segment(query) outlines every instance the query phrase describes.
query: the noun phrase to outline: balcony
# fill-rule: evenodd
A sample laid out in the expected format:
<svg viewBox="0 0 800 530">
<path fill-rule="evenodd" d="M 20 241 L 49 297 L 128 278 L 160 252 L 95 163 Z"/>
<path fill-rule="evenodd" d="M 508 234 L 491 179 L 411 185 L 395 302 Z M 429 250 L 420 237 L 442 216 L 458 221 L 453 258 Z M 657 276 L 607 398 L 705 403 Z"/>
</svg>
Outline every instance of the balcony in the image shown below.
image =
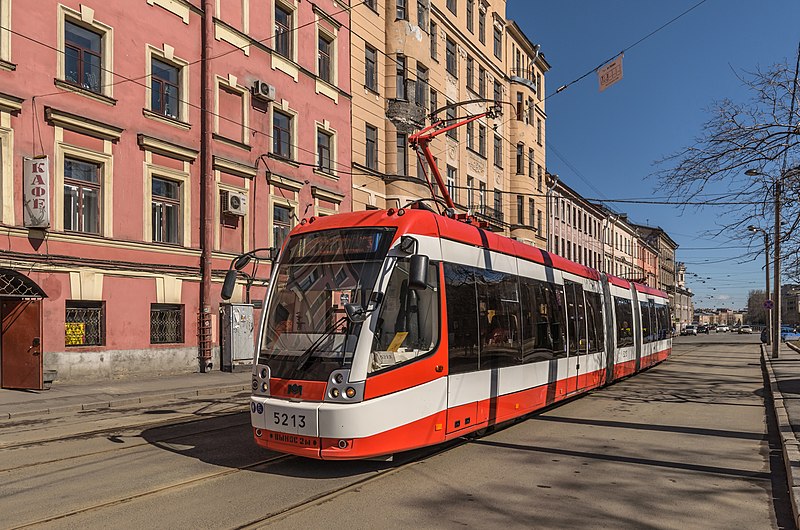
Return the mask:
<svg viewBox="0 0 800 530">
<path fill-rule="evenodd" d="M 489 222 L 492 226 L 492 230 L 503 230 L 503 222 L 504 216 L 502 211 L 485 205 L 475 205 L 472 209 L 476 218 Z"/>
<path fill-rule="evenodd" d="M 514 68 L 510 72 L 510 77 L 512 82 L 523 84 L 531 89 L 535 94 L 537 91 L 536 80 L 536 74 L 533 68 L 524 69 Z"/>
</svg>

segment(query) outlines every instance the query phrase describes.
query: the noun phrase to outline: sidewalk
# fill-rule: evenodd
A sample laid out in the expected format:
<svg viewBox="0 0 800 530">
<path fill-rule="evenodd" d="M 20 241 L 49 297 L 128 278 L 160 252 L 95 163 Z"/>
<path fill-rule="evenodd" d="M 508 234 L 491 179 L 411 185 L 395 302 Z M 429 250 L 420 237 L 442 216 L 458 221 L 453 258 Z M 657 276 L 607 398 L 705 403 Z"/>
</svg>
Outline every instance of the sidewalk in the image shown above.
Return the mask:
<svg viewBox="0 0 800 530">
<path fill-rule="evenodd" d="M 786 469 L 790 496 L 795 523 L 800 527 L 800 442 L 797 437 L 800 432 L 800 351 L 795 347 L 782 342 L 778 359 L 771 358 L 771 350 L 766 347 L 762 346 L 762 359 L 768 373 L 770 390 L 773 398 L 773 404 L 776 415 Z"/>
<path fill-rule="evenodd" d="M 251 375 L 249 371 L 232 373 L 213 371 L 205 374 L 199 373 L 145 377 L 139 377 L 83 383 L 54 383 L 48 391 L 0 389 L 0 421 L 14 418 L 43 416 L 50 414 L 60 414 L 100 408 L 127 407 L 138 404 L 163 402 L 175 399 L 183 399 L 197 396 L 227 393 L 249 392 L 251 388 Z"/>
</svg>

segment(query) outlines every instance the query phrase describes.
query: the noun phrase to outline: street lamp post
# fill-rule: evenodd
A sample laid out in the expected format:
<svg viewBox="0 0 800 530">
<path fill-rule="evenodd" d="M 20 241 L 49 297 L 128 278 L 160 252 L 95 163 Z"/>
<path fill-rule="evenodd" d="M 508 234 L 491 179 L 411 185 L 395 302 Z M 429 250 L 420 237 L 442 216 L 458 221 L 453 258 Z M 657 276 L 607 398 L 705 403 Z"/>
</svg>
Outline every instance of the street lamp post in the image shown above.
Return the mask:
<svg viewBox="0 0 800 530">
<path fill-rule="evenodd" d="M 769 261 L 769 235 L 767 231 L 753 225 L 751 225 L 746 228 L 752 232 L 762 232 L 764 237 L 765 257 L 765 274 L 766 278 L 765 293 L 765 302 L 770 299 L 770 284 Z M 772 343 L 771 336 L 773 328 L 772 327 L 772 309 L 769 309 L 765 306 L 766 321 L 768 333 L 767 334 L 767 344 L 770 345 Z"/>
</svg>

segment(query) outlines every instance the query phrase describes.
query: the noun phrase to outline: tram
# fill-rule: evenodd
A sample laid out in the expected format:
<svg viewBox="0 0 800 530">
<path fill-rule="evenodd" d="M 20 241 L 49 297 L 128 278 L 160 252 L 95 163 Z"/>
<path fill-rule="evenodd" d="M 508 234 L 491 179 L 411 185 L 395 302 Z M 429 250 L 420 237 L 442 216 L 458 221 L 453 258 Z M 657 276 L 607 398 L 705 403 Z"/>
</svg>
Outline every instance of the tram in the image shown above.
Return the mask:
<svg viewBox="0 0 800 530">
<path fill-rule="evenodd" d="M 258 335 L 252 382 L 251 417 L 255 443 L 270 450 L 327 460 L 375 458 L 435 444 L 508 421 L 630 375 L 666 359 L 671 352 L 671 324 L 666 293 L 598 271 L 483 229 L 479 226 L 423 208 L 354 212 L 305 220 L 292 230 L 273 269 Z"/>
</svg>

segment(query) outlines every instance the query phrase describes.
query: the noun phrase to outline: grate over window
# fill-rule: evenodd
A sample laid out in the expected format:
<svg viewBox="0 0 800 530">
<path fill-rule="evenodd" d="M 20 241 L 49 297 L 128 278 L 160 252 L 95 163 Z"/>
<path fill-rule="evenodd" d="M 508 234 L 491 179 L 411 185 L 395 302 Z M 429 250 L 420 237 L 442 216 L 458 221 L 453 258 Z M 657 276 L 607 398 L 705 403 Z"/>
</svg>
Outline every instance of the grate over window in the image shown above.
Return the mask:
<svg viewBox="0 0 800 530">
<path fill-rule="evenodd" d="M 19 272 L 9 269 L 0 268 L 0 296 L 16 298 L 42 298 L 47 296 L 44 292 L 35 282 Z"/>
<path fill-rule="evenodd" d="M 152 304 L 150 316 L 150 340 L 151 344 L 184 343 L 183 314 L 183 305 Z"/>
<path fill-rule="evenodd" d="M 66 339 L 65 346 L 95 346 L 104 344 L 105 327 L 104 323 L 104 307 L 102 302 L 86 302 L 68 301 L 66 306 L 65 321 Z"/>
</svg>

